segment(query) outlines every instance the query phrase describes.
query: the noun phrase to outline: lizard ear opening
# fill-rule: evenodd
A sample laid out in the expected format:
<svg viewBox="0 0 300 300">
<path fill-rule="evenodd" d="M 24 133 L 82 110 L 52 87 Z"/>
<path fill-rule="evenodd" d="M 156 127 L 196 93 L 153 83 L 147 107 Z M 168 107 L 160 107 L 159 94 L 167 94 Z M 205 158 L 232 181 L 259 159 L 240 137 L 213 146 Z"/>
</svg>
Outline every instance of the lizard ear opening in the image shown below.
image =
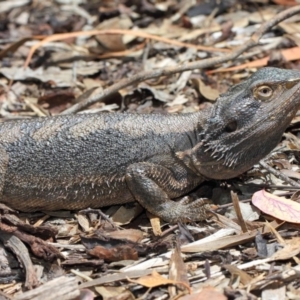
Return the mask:
<svg viewBox="0 0 300 300">
<path fill-rule="evenodd" d="M 236 121 L 232 121 L 228 123 L 225 128 L 225 132 L 230 133 L 236 131 L 237 127 L 237 123 Z"/>
</svg>

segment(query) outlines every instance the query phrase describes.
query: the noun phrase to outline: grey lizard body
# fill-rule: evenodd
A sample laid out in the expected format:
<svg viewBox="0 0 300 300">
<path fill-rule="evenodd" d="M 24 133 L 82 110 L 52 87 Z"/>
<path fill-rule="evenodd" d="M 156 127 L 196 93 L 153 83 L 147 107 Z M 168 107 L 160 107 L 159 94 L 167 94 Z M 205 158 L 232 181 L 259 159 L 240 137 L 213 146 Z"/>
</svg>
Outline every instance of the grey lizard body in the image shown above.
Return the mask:
<svg viewBox="0 0 300 300">
<path fill-rule="evenodd" d="M 185 201 L 175 202 L 171 200 L 187 193 L 208 178 L 224 179 L 233 177 L 247 170 L 275 147 L 284 131 L 297 111 L 300 101 L 300 72 L 270 68 L 265 68 L 256 73 L 243 83 L 231 88 L 226 94 L 221 95 L 214 107 L 204 112 L 176 115 L 148 115 L 121 113 L 86 114 L 41 118 L 7 122 L 0 124 L 0 201 L 16 209 L 24 211 L 95 208 L 137 200 L 149 211 L 168 221 L 202 220 L 208 207 L 201 199 L 190 203 Z"/>
</svg>

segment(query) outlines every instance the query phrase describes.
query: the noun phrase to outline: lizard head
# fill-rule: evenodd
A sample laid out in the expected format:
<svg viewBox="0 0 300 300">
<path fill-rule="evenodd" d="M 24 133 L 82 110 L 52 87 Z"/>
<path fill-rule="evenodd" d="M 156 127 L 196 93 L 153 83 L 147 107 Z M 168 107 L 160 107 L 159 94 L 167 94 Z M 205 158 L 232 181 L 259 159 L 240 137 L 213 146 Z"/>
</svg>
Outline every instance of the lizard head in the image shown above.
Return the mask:
<svg viewBox="0 0 300 300">
<path fill-rule="evenodd" d="M 224 94 L 220 95 L 200 135 L 201 142 L 193 148 L 189 155 L 194 168 L 201 174 L 210 178 L 223 179 L 234 177 L 250 168 L 273 149 L 278 143 L 282 135 L 296 113 L 300 105 L 300 72 L 292 70 L 288 70 L 275 68 L 262 68 L 242 83 L 232 87 Z"/>
</svg>

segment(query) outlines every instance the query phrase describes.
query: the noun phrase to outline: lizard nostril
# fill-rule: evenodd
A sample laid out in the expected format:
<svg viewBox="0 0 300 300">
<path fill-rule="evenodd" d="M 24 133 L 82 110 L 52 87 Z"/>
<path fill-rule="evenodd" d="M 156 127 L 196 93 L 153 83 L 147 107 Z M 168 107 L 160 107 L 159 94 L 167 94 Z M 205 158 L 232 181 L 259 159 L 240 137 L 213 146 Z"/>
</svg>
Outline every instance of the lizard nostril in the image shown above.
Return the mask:
<svg viewBox="0 0 300 300">
<path fill-rule="evenodd" d="M 225 128 L 225 132 L 230 133 L 236 131 L 237 127 L 237 123 L 236 121 L 232 121 L 228 123 Z"/>
</svg>

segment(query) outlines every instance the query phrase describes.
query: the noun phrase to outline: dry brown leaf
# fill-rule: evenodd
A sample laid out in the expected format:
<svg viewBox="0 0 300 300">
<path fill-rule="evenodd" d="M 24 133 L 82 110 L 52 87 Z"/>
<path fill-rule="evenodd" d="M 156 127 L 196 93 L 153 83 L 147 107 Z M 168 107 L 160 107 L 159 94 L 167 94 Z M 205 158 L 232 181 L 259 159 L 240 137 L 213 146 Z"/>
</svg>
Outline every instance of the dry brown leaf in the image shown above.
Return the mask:
<svg viewBox="0 0 300 300">
<path fill-rule="evenodd" d="M 300 237 L 295 237 L 290 240 L 286 240 L 285 243 L 284 248 L 280 250 L 275 253 L 270 257 L 270 261 L 282 260 L 286 260 L 291 258 L 299 254 L 300 250 Z"/>
<path fill-rule="evenodd" d="M 222 266 L 227 269 L 231 274 L 231 275 L 235 276 L 239 276 L 240 278 L 240 282 L 244 285 L 249 285 L 251 283 L 252 279 L 252 277 L 250 276 L 244 271 L 240 269 L 233 265 L 229 265 L 227 264 Z"/>
<path fill-rule="evenodd" d="M 179 241 L 178 241 L 174 250 L 170 258 L 169 278 L 176 281 L 180 282 L 184 282 L 186 285 L 190 287 L 190 285 L 187 274 L 187 270 L 181 255 L 181 250 L 179 245 Z M 175 297 L 177 293 L 175 287 L 169 287 L 169 293 L 171 298 Z"/>
<path fill-rule="evenodd" d="M 97 40 L 103 48 L 105 52 L 113 52 L 122 51 L 126 50 L 126 47 L 123 42 L 122 37 L 121 35 L 101 35 L 96 37 Z"/>
<path fill-rule="evenodd" d="M 133 208 L 126 208 L 123 206 L 120 207 L 114 214 L 111 218 L 115 223 L 119 225 L 123 225 L 127 224 L 138 215 L 143 211 L 143 209 L 137 202 Z"/>
<path fill-rule="evenodd" d="M 257 230 L 258 230 L 263 234 L 270 232 L 269 228 L 265 227 L 267 226 L 263 226 L 261 227 L 256 229 L 256 230 L 238 235 L 222 237 L 216 240 L 210 242 L 206 242 L 205 244 L 196 245 L 192 245 L 196 242 L 186 245 L 185 245 L 181 248 L 182 252 L 191 252 L 210 251 L 227 248 L 228 247 L 232 247 L 238 245 L 240 245 L 247 242 L 252 241 L 257 234 Z M 276 221 L 272 221 L 271 224 L 273 228 L 277 228 L 283 224 Z"/>
<path fill-rule="evenodd" d="M 77 219 L 78 222 L 82 228 L 84 232 L 86 232 L 90 231 L 91 227 L 90 229 L 90 223 L 86 215 L 80 214 L 78 214 Z"/>
<path fill-rule="evenodd" d="M 149 212 L 147 212 L 147 215 L 150 220 L 151 226 L 152 226 L 153 234 L 156 236 L 161 236 L 162 234 L 160 220 L 160 218 L 154 215 L 153 215 Z"/>
<path fill-rule="evenodd" d="M 296 124 L 300 122 L 300 116 L 298 115 L 299 116 L 295 116 L 291 122 L 291 126 L 292 125 Z"/>
<path fill-rule="evenodd" d="M 280 23 L 278 27 L 282 29 L 288 34 L 292 35 L 299 32 L 300 28 L 300 24 L 296 23 Z"/>
<path fill-rule="evenodd" d="M 128 292 L 130 291 L 127 291 L 126 287 L 122 286 L 95 286 L 95 290 L 102 296 L 103 300 L 108 300 L 113 298 L 116 299 L 116 297 L 121 295 L 123 293 Z M 130 295 L 133 297 L 125 298 L 126 299 L 134 299 L 133 296 L 134 295 Z"/>
<path fill-rule="evenodd" d="M 243 232 L 247 232 L 248 230 L 244 219 L 241 211 L 239 198 L 238 198 L 237 194 L 232 191 L 231 192 L 231 196 L 235 211 L 238 220 L 238 224 L 240 225 Z"/>
<path fill-rule="evenodd" d="M 236 215 L 235 215 L 230 218 L 229 218 L 226 216 L 221 215 L 216 213 L 216 214 L 211 217 L 212 220 L 221 227 L 225 228 L 229 228 L 234 229 L 235 233 L 238 234 L 241 232 L 241 228 L 239 224 L 238 224 L 231 219 L 236 218 Z"/>
<path fill-rule="evenodd" d="M 99 245 L 92 248 L 94 249 L 87 250 L 87 254 L 88 253 L 93 256 L 97 257 L 106 261 L 111 262 L 125 260 L 137 260 L 138 258 L 138 254 L 136 250 L 132 247 L 129 245 L 122 245 L 117 247 L 111 248 L 107 248 Z"/>
<path fill-rule="evenodd" d="M 275 7 L 265 6 L 267 7 L 260 9 L 262 10 L 256 10 L 250 14 L 248 18 L 249 20 L 249 22 L 256 23 L 261 23 L 263 18 L 265 20 L 270 20 L 274 18 L 276 16 L 277 12 L 277 10 L 273 8 Z"/>
<path fill-rule="evenodd" d="M 138 85 L 138 87 L 141 89 L 145 89 L 151 92 L 156 100 L 158 100 L 164 102 L 168 102 L 172 100 L 173 100 L 174 96 L 169 94 L 170 93 L 163 90 L 160 90 L 155 87 L 150 86 L 144 82 L 143 82 Z"/>
<path fill-rule="evenodd" d="M 282 169 L 280 172 L 287 176 L 291 178 L 298 179 L 300 179 L 300 173 L 295 171 L 286 169 Z"/>
<path fill-rule="evenodd" d="M 185 88 L 190 77 L 192 73 L 192 71 L 185 71 L 180 75 L 175 83 L 171 85 L 169 89 L 170 91 L 175 93 L 176 94 L 181 91 Z"/>
<path fill-rule="evenodd" d="M 286 140 L 288 143 L 289 148 L 292 150 L 300 150 L 300 139 L 296 136 L 290 132 L 286 132 L 285 134 L 284 132 L 284 136 Z"/>
<path fill-rule="evenodd" d="M 57 87 L 68 87 L 73 86 L 74 82 L 73 74 L 73 70 L 70 69 L 64 70 L 57 67 L 50 67 L 46 69 L 42 68 L 33 69 L 29 68 L 25 69 L 22 67 L 14 66 L 16 67 L 4 67 L 0 68 L 0 73 L 10 80 L 30 80 L 34 79 L 42 82 L 50 84 Z M 93 64 L 86 62 L 79 61 L 76 68 L 77 75 L 87 76 L 88 75 L 92 75 L 98 72 L 103 66 L 101 62 L 97 63 L 93 61 Z"/>
<path fill-rule="evenodd" d="M 126 47 L 122 35 L 96 35 L 96 39 L 100 44 L 107 51 L 122 51 L 126 49 Z M 124 15 L 122 18 L 116 17 L 108 19 L 100 23 L 96 28 L 100 30 L 111 29 L 127 29 L 132 28 L 133 24 L 131 20 L 128 16 Z M 132 41 L 135 37 L 130 37 Z"/>
<path fill-rule="evenodd" d="M 174 99 L 170 102 L 165 105 L 171 107 L 181 105 L 187 102 L 188 102 L 188 97 L 187 99 L 186 95 L 181 94 L 177 94 Z"/>
<path fill-rule="evenodd" d="M 292 169 L 292 165 L 290 163 L 287 159 L 288 158 L 280 158 L 278 159 L 277 159 L 273 161 L 274 165 L 278 167 L 281 171 L 282 173 L 283 169 L 290 170 Z"/>
<path fill-rule="evenodd" d="M 266 220 L 266 225 L 270 230 L 270 232 L 274 235 L 277 240 L 278 243 L 281 244 L 285 244 L 285 241 L 284 240 L 276 229 L 272 227 L 272 225 L 267 221 Z"/>
<path fill-rule="evenodd" d="M 52 92 L 48 92 L 38 98 L 38 102 L 39 107 L 49 114 L 54 115 L 59 113 L 67 108 L 69 104 L 70 104 L 74 101 L 75 97 L 75 96 L 74 92 L 70 89 L 59 89 Z"/>
<path fill-rule="evenodd" d="M 300 224 L 300 204 L 294 201 L 281 197 L 276 196 L 269 193 L 263 190 L 254 193 L 252 199 L 252 203 L 263 212 L 281 220 L 294 223 Z"/>
<path fill-rule="evenodd" d="M 182 285 L 188 289 L 190 293 L 190 287 L 185 284 L 187 283 L 168 279 L 162 276 L 157 272 L 154 269 L 152 273 L 153 274 L 142 277 L 137 280 L 134 280 L 128 279 L 128 281 L 139 284 L 146 287 L 151 288 L 152 288 L 163 285 L 174 284 L 178 284 Z"/>
<path fill-rule="evenodd" d="M 141 277 L 137 280 L 132 280 L 128 279 L 128 281 L 139 284 L 145 286 L 149 288 L 157 287 L 157 286 L 170 284 L 174 284 L 177 283 L 173 280 L 168 279 L 162 276 L 157 272 L 154 269 L 151 275 L 147 275 L 143 277 Z"/>
<path fill-rule="evenodd" d="M 208 100 L 213 101 L 214 101 L 218 98 L 219 94 L 219 92 L 215 89 L 211 88 L 208 84 L 207 86 L 201 79 L 192 78 L 194 79 L 191 79 L 193 85 L 198 92 L 204 97 Z"/>
<path fill-rule="evenodd" d="M 111 238 L 132 241 L 130 242 L 136 243 L 140 242 L 142 240 L 143 236 L 143 232 L 137 229 L 126 229 L 122 230 L 118 230 L 110 232 L 106 232 L 105 235 Z"/>
</svg>

